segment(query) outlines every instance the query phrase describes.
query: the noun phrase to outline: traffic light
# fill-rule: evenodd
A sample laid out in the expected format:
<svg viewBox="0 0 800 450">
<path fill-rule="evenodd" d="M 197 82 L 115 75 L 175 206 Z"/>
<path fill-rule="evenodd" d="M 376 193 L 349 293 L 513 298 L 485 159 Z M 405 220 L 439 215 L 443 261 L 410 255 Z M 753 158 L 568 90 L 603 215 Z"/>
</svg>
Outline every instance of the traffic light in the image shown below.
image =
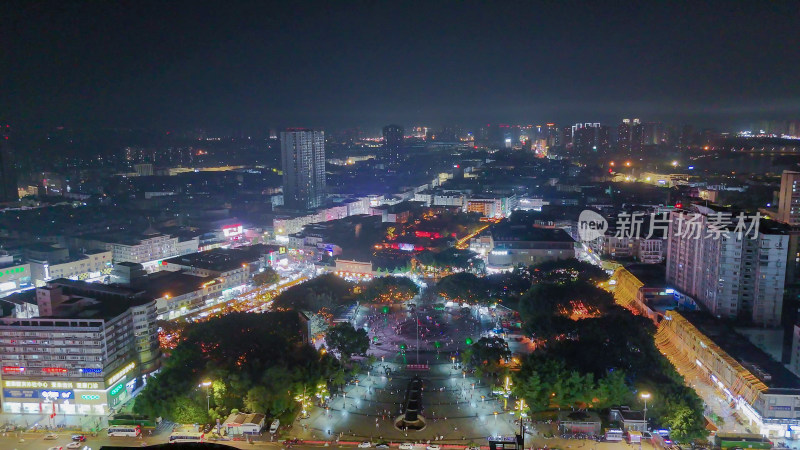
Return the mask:
<svg viewBox="0 0 800 450">
<path fill-rule="evenodd" d="M 472 338 L 468 337 L 465 340 L 466 345 L 472 345 L 473 343 L 473 342 Z"/>
</svg>

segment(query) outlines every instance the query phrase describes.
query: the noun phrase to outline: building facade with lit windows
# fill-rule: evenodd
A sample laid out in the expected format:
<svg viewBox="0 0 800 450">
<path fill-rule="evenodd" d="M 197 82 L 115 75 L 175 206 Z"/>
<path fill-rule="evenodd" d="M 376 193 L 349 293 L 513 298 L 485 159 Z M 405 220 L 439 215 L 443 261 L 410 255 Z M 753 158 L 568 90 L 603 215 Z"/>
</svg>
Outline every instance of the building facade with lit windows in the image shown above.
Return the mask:
<svg viewBox="0 0 800 450">
<path fill-rule="evenodd" d="M 325 157 L 325 141 L 324 132 L 307 129 L 289 129 L 280 133 L 283 176 L 283 189 L 284 205 L 288 207 L 301 210 L 318 208 L 324 203 L 326 190 Z"/>
<path fill-rule="evenodd" d="M 111 251 L 113 256 L 113 263 L 130 262 L 143 264 L 147 270 L 155 268 L 160 260 L 180 255 L 182 251 L 196 251 L 197 247 L 192 240 L 189 246 L 179 244 L 179 237 L 159 233 L 151 229 L 146 231 L 142 234 L 108 233 L 82 236 L 74 238 L 72 243 L 74 247 Z"/>
<path fill-rule="evenodd" d="M 398 161 L 400 158 L 400 154 L 404 139 L 404 128 L 399 125 L 388 125 L 383 128 L 383 145 L 386 158 L 392 161 Z"/>
<path fill-rule="evenodd" d="M 131 287 L 147 292 L 148 297 L 155 298 L 156 302 L 158 320 L 171 320 L 223 302 L 234 296 L 232 291 L 229 296 L 224 296 L 224 283 L 222 279 L 210 276 L 206 277 L 188 274 L 183 271 L 172 272 L 168 271 L 159 271 L 131 281 Z"/>
<path fill-rule="evenodd" d="M 371 262 L 362 262 L 358 261 L 337 259 L 335 262 L 335 267 L 333 271 L 334 274 L 343 278 L 347 279 L 366 280 L 371 279 L 374 275 L 373 267 Z"/>
<path fill-rule="evenodd" d="M 708 207 L 696 204 L 690 209 L 673 210 L 670 217 L 667 245 L 667 281 L 675 290 L 694 299 L 718 318 L 750 317 L 755 324 L 763 326 L 780 326 L 789 247 L 789 234 L 784 226 L 768 220 L 760 220 L 755 239 L 752 233 L 738 237 L 733 226 L 722 228 L 730 232 L 728 236 L 709 237 L 719 225 L 714 224 L 725 213 L 735 224 L 737 213 L 715 206 Z M 743 222 L 746 230 L 753 226 L 752 220 L 747 219 Z"/>
<path fill-rule="evenodd" d="M 513 195 L 507 197 L 501 196 L 473 196 L 466 200 L 465 212 L 476 212 L 488 218 L 502 218 L 510 216 L 511 212 L 517 207 L 517 197 Z"/>
<path fill-rule="evenodd" d="M 658 349 L 667 356 L 685 378 L 706 383 L 714 387 L 720 395 L 733 405 L 747 427 L 753 431 L 771 438 L 800 438 L 800 378 L 751 343 L 744 337 L 706 314 L 691 312 L 668 311 L 659 324 L 655 338 Z"/>
<path fill-rule="evenodd" d="M 492 271 L 508 271 L 519 265 L 527 266 L 540 264 L 542 262 L 574 258 L 575 254 L 574 248 L 575 242 L 571 236 L 561 229 L 540 228 L 527 225 L 512 225 L 505 221 L 491 226 L 490 231 L 493 246 L 487 256 L 487 270 Z"/>
<path fill-rule="evenodd" d="M 252 274 L 267 266 L 267 252 L 271 249 L 263 244 L 259 244 L 233 249 L 226 249 L 218 248 L 203 252 L 199 252 L 172 258 L 162 261 L 160 269 L 171 271 L 182 271 L 187 274 L 199 277 L 209 277 L 217 279 L 223 290 L 239 287 L 248 283 Z"/>
<path fill-rule="evenodd" d="M 108 415 L 128 400 L 146 383 L 146 376 L 159 369 L 160 352 L 157 337 L 155 300 L 132 289 L 61 279 L 36 290 L 37 317 L 0 317 L 0 369 L 2 413 L 8 423 L 28 423 L 36 421 L 47 425 L 104 424 Z"/>
<path fill-rule="evenodd" d="M 35 258 L 29 257 L 26 261 L 30 264 L 32 281 L 36 287 L 43 287 L 47 281 L 62 278 L 67 278 L 77 280 L 96 280 L 101 279 L 111 274 L 113 257 L 111 251 L 104 251 L 96 250 L 73 256 L 67 253 L 66 257 L 53 260 L 46 258 Z"/>
<path fill-rule="evenodd" d="M 795 226 L 800 225 L 800 172 L 784 170 L 782 174 L 779 195 L 778 216 L 777 220 L 787 224 Z"/>
<path fill-rule="evenodd" d="M 13 259 L 13 257 L 5 255 L 0 255 L 0 297 L 28 288 L 32 286 L 32 281 L 30 268 L 30 264 L 21 264 Z"/>
</svg>

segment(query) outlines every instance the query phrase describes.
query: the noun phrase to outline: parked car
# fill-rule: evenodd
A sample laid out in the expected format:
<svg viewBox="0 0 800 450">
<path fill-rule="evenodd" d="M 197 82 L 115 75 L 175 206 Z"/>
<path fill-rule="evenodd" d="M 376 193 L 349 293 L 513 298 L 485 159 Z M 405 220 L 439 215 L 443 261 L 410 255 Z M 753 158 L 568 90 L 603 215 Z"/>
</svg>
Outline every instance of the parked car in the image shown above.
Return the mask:
<svg viewBox="0 0 800 450">
<path fill-rule="evenodd" d="M 68 444 L 66 446 L 67 449 L 79 449 L 84 445 L 80 442 L 76 441 Z"/>
<path fill-rule="evenodd" d="M 414 448 L 414 444 L 407 442 L 403 443 L 402 442 L 399 446 L 399 450 L 413 450 Z"/>
<path fill-rule="evenodd" d="M 54 440 L 58 439 L 59 436 L 55 434 L 47 434 L 46 436 L 45 434 L 44 440 Z"/>
<path fill-rule="evenodd" d="M 375 445 L 376 450 L 377 449 L 388 449 L 389 447 L 389 445 L 385 443 L 379 443 Z"/>
<path fill-rule="evenodd" d="M 86 440 L 86 436 L 81 434 L 82 435 L 72 435 L 71 440 L 77 442 L 83 442 Z"/>
<path fill-rule="evenodd" d="M 426 448 L 426 450 L 440 450 L 441 448 L 442 447 L 438 444 L 428 444 Z"/>
<path fill-rule="evenodd" d="M 372 446 L 371 442 L 365 441 L 358 444 L 358 448 L 371 448 Z"/>
</svg>

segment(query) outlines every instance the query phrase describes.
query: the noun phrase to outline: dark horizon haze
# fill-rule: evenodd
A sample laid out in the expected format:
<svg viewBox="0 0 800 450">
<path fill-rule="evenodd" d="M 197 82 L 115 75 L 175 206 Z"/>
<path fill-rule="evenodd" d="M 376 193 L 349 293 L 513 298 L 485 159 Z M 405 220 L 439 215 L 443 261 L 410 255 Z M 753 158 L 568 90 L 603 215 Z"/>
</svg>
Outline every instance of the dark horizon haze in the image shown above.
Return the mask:
<svg viewBox="0 0 800 450">
<path fill-rule="evenodd" d="M 284 126 L 376 128 L 387 123 L 473 126 L 482 123 L 602 122 L 614 125 L 623 117 L 733 128 L 746 126 L 759 119 L 800 119 L 800 57 L 800 4 L 793 2 L 258 2 L 123 1 L 119 2 L 15 2 L 6 3 L 2 40 L 0 118 L 20 126 L 227 128 L 257 129 Z"/>
</svg>

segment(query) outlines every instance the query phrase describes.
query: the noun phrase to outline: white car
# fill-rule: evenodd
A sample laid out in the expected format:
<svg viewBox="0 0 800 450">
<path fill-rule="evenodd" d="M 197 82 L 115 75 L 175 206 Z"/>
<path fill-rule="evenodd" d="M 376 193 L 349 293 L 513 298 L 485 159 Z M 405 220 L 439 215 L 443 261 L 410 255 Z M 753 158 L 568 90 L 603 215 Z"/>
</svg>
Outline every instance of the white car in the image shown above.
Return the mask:
<svg viewBox="0 0 800 450">
<path fill-rule="evenodd" d="M 270 427 L 269 432 L 271 434 L 275 434 L 278 430 L 280 425 L 280 421 L 277 419 L 273 421 Z"/>
<path fill-rule="evenodd" d="M 79 442 L 72 442 L 66 445 L 67 450 L 68 449 L 79 449 L 83 447 L 84 445 L 83 443 Z"/>
<path fill-rule="evenodd" d="M 428 444 L 426 448 L 426 450 L 440 450 L 440 448 L 441 448 L 439 444 Z"/>
<path fill-rule="evenodd" d="M 401 443 L 399 446 L 399 450 L 413 450 L 414 448 L 414 444 L 406 442 L 405 443 Z"/>
<path fill-rule="evenodd" d="M 358 448 L 371 448 L 372 446 L 371 442 L 370 442 L 365 441 L 358 444 Z"/>
<path fill-rule="evenodd" d="M 43 439 L 46 440 L 54 440 L 58 439 L 59 436 L 56 434 L 46 434 Z"/>
</svg>

